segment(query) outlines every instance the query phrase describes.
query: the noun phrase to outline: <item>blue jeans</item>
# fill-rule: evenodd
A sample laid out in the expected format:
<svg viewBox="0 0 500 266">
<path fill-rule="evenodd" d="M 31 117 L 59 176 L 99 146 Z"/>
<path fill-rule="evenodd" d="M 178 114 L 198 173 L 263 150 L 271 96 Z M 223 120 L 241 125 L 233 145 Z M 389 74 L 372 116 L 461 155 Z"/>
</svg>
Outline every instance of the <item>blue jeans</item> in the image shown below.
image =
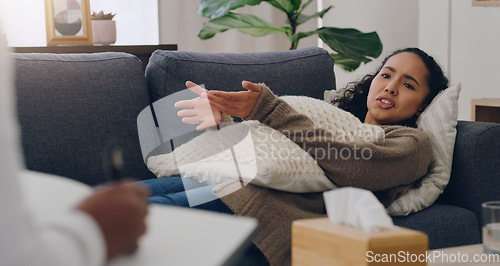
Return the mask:
<svg viewBox="0 0 500 266">
<path fill-rule="evenodd" d="M 188 207 L 224 213 L 234 213 L 219 199 L 212 195 L 212 188 L 217 185 L 204 186 L 193 180 L 176 176 L 172 177 L 168 177 L 151 179 L 140 181 L 138 182 L 148 186 L 151 192 L 150 203 L 184 207 Z"/>
</svg>

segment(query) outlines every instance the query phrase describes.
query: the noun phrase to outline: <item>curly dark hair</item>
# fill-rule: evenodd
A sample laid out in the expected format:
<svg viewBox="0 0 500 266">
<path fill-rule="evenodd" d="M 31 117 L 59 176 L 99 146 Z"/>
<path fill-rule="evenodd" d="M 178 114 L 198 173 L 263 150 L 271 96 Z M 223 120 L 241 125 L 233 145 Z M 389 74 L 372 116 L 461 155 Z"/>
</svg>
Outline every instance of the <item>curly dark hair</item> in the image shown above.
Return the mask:
<svg viewBox="0 0 500 266">
<path fill-rule="evenodd" d="M 342 97 L 335 99 L 332 103 L 356 116 L 359 119 L 364 122 L 364 120 L 368 111 L 367 106 L 367 99 L 370 86 L 374 78 L 381 70 L 389 58 L 399 53 L 408 52 L 414 53 L 420 57 L 429 71 L 429 76 L 427 81 L 429 85 L 430 91 L 425 100 L 425 104 L 430 104 L 437 94 L 448 87 L 448 79 L 444 74 L 441 68 L 434 58 L 418 48 L 406 48 L 404 49 L 397 50 L 385 58 L 380 66 L 375 73 L 365 75 L 362 79 L 356 82 L 351 82 L 347 84 Z M 412 127 L 416 127 L 417 114 L 410 119 L 397 123 L 400 125 Z"/>
</svg>

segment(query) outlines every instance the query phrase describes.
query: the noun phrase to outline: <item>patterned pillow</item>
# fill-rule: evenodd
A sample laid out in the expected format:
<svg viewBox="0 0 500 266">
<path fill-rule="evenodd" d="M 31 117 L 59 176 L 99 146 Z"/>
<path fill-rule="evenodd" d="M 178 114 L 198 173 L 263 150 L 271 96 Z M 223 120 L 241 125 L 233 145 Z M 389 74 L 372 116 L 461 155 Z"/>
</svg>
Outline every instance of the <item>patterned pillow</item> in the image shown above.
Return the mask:
<svg viewBox="0 0 500 266">
<path fill-rule="evenodd" d="M 252 184 L 284 191 L 301 193 L 306 192 L 319 192 L 335 188 L 334 184 L 325 176 L 323 171 L 312 157 L 298 145 L 282 134 L 272 128 L 255 121 L 244 121 L 244 122 L 224 127 L 219 130 L 209 130 L 180 146 L 170 153 L 150 157 L 147 162 L 148 168 L 158 177 L 165 177 L 179 174 L 183 177 L 192 179 L 204 184 L 214 185 L 233 180 L 238 180 L 240 176 L 244 184 L 252 182 Z"/>
</svg>

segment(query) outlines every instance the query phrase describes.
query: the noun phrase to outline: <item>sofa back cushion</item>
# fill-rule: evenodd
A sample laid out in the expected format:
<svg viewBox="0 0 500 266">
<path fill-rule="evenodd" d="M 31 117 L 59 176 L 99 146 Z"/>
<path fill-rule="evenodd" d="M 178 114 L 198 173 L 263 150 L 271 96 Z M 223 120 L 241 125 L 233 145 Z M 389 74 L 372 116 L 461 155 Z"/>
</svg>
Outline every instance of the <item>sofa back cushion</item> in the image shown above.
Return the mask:
<svg viewBox="0 0 500 266">
<path fill-rule="evenodd" d="M 458 121 L 457 128 L 457 133 L 453 156 L 453 161 L 450 181 L 443 194 L 438 201 L 442 203 L 450 204 L 465 208 L 474 212 L 478 218 L 479 222 L 479 226 L 482 226 L 482 214 L 481 203 L 488 201 L 495 201 L 500 200 L 500 170 L 499 172 L 500 158 L 499 154 L 500 146 L 500 124 L 474 121 Z"/>
<path fill-rule="evenodd" d="M 99 53 L 95 54 L 12 54 L 15 60 L 17 103 L 26 167 L 31 170 L 65 176 L 92 185 L 106 181 L 103 165 L 103 152 L 107 144 L 114 139 L 122 145 L 124 157 L 124 175 L 140 179 L 155 177 L 147 169 L 142 158 L 138 137 L 136 121 L 138 113 L 150 103 L 141 63 L 135 56 L 122 53 Z"/>
<path fill-rule="evenodd" d="M 278 95 L 303 95 L 323 100 L 324 90 L 335 89 L 335 76 L 333 70 L 333 59 L 326 50 L 316 47 L 309 47 L 297 50 L 254 53 L 241 53 L 237 54 L 227 53 L 202 53 L 182 51 L 167 51 L 159 50 L 153 53 L 146 69 L 146 76 L 151 97 L 153 102 L 173 93 L 185 89 L 185 82 L 189 80 L 199 84 L 204 84 L 207 90 L 220 90 L 229 91 L 244 90 L 241 86 L 241 81 L 246 80 L 259 83 L 264 82 Z"/>
</svg>

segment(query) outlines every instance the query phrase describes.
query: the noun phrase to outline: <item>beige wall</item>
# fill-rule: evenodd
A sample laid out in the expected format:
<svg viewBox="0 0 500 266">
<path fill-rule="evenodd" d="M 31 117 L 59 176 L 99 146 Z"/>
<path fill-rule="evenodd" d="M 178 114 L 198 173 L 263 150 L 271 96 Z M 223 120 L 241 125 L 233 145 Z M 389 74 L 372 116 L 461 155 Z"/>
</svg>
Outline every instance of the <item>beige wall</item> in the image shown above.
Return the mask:
<svg viewBox="0 0 500 266">
<path fill-rule="evenodd" d="M 420 12 L 419 19 L 419 30 L 418 34 L 419 38 L 419 47 L 434 57 L 438 62 L 447 76 L 450 76 L 450 37 L 451 17 L 449 0 L 420 0 L 420 4 L 419 8 Z"/>
<path fill-rule="evenodd" d="M 452 20 L 450 50 L 450 75 L 452 82 L 462 82 L 462 90 L 459 102 L 459 119 L 470 119 L 471 98 L 500 98 L 500 84 L 499 80 L 500 72 L 500 7 L 472 7 L 469 1 L 451 1 Z"/>
<path fill-rule="evenodd" d="M 470 120 L 471 98 L 500 98 L 500 84 L 497 79 L 500 74 L 500 7 L 473 7 L 471 1 L 431 0 L 421 0 L 421 11 L 420 24 L 425 25 L 426 29 L 441 28 L 437 31 L 427 30 L 421 32 L 419 42 L 437 53 L 439 58 L 445 58 L 447 62 L 446 68 L 452 83 L 462 83 L 462 89 L 459 101 L 459 119 Z M 449 14 L 448 27 L 443 27 L 439 22 L 446 23 L 441 16 L 428 14 Z M 431 23 L 428 18 L 433 18 Z"/>
<path fill-rule="evenodd" d="M 290 44 L 285 36 L 275 34 L 262 37 L 255 37 L 241 33 L 236 30 L 229 30 L 223 33 L 219 33 L 214 37 L 208 40 L 202 40 L 197 37 L 198 30 L 207 19 L 202 17 L 197 14 L 197 10 L 200 0 L 191 0 L 187 1 L 175 0 L 158 0 L 159 8 L 159 21 L 160 43 L 177 43 L 180 50 L 206 52 L 255 52 L 285 50 L 289 49 Z M 262 3 L 258 6 L 252 7 L 245 7 L 234 11 L 237 13 L 244 13 L 257 15 L 261 18 L 278 25 L 283 25 L 286 18 L 283 13 L 266 3 Z M 313 46 L 317 45 L 316 39 L 312 37 L 302 40 L 299 47 Z M 302 26 L 298 30 L 305 31 L 311 30 L 317 27 L 316 21 L 312 21 Z M 310 13 L 315 12 L 316 4 L 312 3 L 308 8 Z"/>
</svg>

